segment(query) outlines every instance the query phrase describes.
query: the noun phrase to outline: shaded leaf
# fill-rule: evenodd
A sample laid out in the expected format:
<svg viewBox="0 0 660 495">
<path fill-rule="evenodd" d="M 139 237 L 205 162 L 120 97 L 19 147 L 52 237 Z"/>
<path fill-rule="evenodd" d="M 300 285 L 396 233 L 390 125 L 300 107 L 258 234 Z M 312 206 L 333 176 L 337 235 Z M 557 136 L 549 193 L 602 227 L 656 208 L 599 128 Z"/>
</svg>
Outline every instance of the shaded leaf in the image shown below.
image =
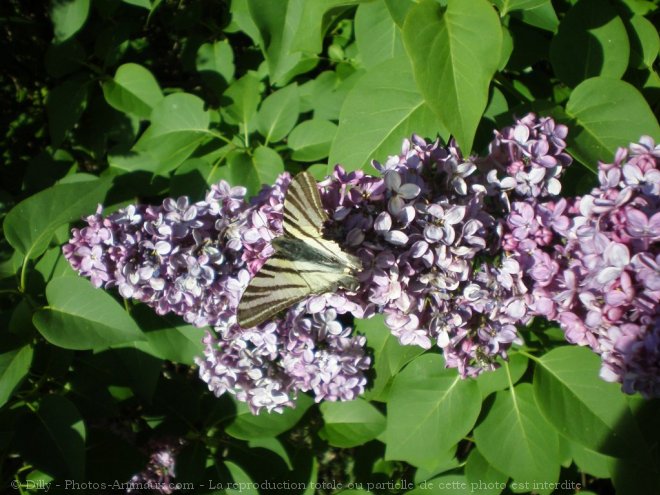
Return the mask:
<svg viewBox="0 0 660 495">
<path fill-rule="evenodd" d="M 361 445 L 377 437 L 385 428 L 385 417 L 381 412 L 368 402 L 359 398 L 352 401 L 342 402 L 323 402 L 320 407 L 324 422 L 324 426 L 319 433 L 321 437 L 328 441 L 330 445 L 343 448 L 348 448 Z"/>
<path fill-rule="evenodd" d="M 132 313 L 149 345 L 145 351 L 156 357 L 178 363 L 189 365 L 193 365 L 195 357 L 202 355 L 204 348 L 202 340 L 209 328 L 200 328 L 182 323 L 178 318 L 168 315 L 158 315 L 150 308 L 145 305 L 138 305 Z"/>
<path fill-rule="evenodd" d="M 89 90 L 89 81 L 84 77 L 75 76 L 49 91 L 46 104 L 48 119 L 48 126 L 52 144 L 55 148 L 59 147 L 73 128 L 75 127 L 87 105 L 88 94 Z"/>
<path fill-rule="evenodd" d="M 652 23 L 644 17 L 639 15 L 636 15 L 629 19 L 627 25 L 631 46 L 631 65 L 640 68 L 651 68 L 658 55 L 660 47 L 660 39 L 658 31 Z"/>
<path fill-rule="evenodd" d="M 67 398 L 56 395 L 47 395 L 40 400 L 34 413 L 26 417 L 20 426 L 18 432 L 22 441 L 18 444 L 19 451 L 24 458 L 33 464 L 39 466 L 40 470 L 54 477 L 65 479 L 84 479 L 85 465 L 85 444 L 86 432 L 83 419 L 77 409 Z"/>
<path fill-rule="evenodd" d="M 336 18 L 336 16 L 344 12 L 346 8 L 369 0 L 303 0 L 302 5 L 303 9 L 301 15 L 302 22 L 298 23 L 291 49 L 316 54 L 320 53 L 323 47 L 323 38 L 328 28 Z"/>
<path fill-rule="evenodd" d="M 33 354 L 33 349 L 31 345 L 27 345 L 20 348 L 5 351 L 0 354 L 0 408 L 5 404 L 19 386 L 26 376 L 31 366 Z"/>
<path fill-rule="evenodd" d="M 550 60 L 557 76 L 569 86 L 575 86 L 586 79 L 596 76 L 620 78 L 627 68 L 630 48 L 628 38 L 624 24 L 607 1 L 597 0 L 580 0 L 566 15 L 560 24 L 558 34 L 553 38 L 550 49 Z"/>
</svg>

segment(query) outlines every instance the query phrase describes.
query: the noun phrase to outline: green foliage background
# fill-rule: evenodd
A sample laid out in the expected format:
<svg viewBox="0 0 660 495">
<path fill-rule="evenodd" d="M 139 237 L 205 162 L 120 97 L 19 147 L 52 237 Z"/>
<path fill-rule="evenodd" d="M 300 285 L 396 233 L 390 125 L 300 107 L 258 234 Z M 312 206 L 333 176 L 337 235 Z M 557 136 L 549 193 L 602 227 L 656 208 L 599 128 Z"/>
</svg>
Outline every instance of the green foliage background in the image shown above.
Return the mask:
<svg viewBox="0 0 660 495">
<path fill-rule="evenodd" d="M 338 493 L 354 482 L 354 493 L 573 493 L 576 484 L 553 488 L 552 483 L 581 483 L 584 493 L 650 493 L 659 490 L 657 402 L 622 396 L 617 386 L 598 379 L 599 359 L 587 350 L 566 345 L 559 329 L 537 325 L 525 330 L 526 347 L 514 352 L 499 371 L 462 382 L 454 370 L 445 370 L 440 355 L 399 346 L 378 318 L 356 322 L 357 331 L 366 335 L 374 358 L 373 384 L 365 396 L 352 402 L 315 404 L 305 395 L 285 414 L 252 416 L 242 403 L 209 394 L 192 366 L 204 332 L 95 288 L 74 274 L 60 253 L 71 225 L 103 203 L 109 211 L 134 202 L 148 203 L 185 194 L 199 200 L 209 185 L 223 178 L 255 192 L 282 172 L 308 169 L 320 179 L 338 162 L 351 171 L 398 152 L 402 139 L 414 132 L 428 138 L 454 136 L 464 151 L 483 152 L 493 132 L 533 109 L 570 126 L 568 149 L 576 160 L 563 183 L 568 194 L 591 189 L 597 160 L 610 161 L 616 149 L 647 134 L 659 141 L 658 2 L 645 0 L 232 0 L 55 0 L 51 2 L 5 0 L 0 7 L 2 78 L 0 197 L 3 236 L 0 242 L 0 487 L 19 482 L 22 493 L 31 493 L 37 481 L 124 482 L 145 466 L 147 441 L 157 438 L 186 438 L 177 462 L 177 481 L 195 483 L 197 493 L 234 493 L 220 488 L 220 483 L 278 481 L 309 484 L 290 493 L 315 493 L 309 483 L 326 483 L 318 493 Z"/>
</svg>

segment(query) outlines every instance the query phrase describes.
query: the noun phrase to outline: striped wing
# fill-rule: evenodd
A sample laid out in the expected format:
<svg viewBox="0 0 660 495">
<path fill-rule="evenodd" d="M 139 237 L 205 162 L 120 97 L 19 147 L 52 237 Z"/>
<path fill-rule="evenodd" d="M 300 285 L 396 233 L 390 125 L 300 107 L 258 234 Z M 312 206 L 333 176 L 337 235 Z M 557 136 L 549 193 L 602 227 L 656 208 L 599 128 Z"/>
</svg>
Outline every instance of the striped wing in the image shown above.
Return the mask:
<svg viewBox="0 0 660 495">
<path fill-rule="evenodd" d="M 351 283 L 352 275 L 339 271 L 334 267 L 319 264 L 313 261 L 302 260 L 292 261 L 279 253 L 275 253 L 266 263 L 250 282 L 241 299 L 238 309 L 238 322 L 241 327 L 248 328 L 256 326 L 273 317 L 279 312 L 312 295 L 331 291 L 342 285 Z"/>
<path fill-rule="evenodd" d="M 275 253 L 251 280 L 242 297 L 238 309 L 238 324 L 244 328 L 251 328 L 267 320 L 283 310 L 313 294 L 319 294 L 335 290 L 339 287 L 353 287 L 357 282 L 352 272 L 361 269 L 361 264 L 355 257 L 343 252 L 338 244 L 322 237 L 322 228 L 327 216 L 323 208 L 315 181 L 308 173 L 302 172 L 294 177 L 287 191 L 284 204 L 283 217 L 283 226 L 284 234 L 274 240 Z"/>
<path fill-rule="evenodd" d="M 298 239 L 318 238 L 322 237 L 322 228 L 327 216 L 323 208 L 315 180 L 308 172 L 301 172 L 292 179 L 285 198 L 283 214 L 283 229 L 285 234 Z"/>
</svg>

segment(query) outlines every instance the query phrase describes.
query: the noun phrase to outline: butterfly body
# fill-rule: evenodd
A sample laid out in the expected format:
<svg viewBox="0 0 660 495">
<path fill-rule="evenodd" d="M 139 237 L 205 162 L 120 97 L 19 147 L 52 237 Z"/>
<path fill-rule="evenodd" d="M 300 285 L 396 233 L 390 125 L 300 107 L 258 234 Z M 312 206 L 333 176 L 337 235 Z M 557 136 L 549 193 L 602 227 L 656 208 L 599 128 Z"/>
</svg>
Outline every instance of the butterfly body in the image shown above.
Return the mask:
<svg viewBox="0 0 660 495">
<path fill-rule="evenodd" d="M 283 215 L 283 235 L 273 240 L 274 253 L 249 283 L 238 306 L 238 323 L 244 328 L 250 328 L 259 324 L 292 305 L 312 295 L 335 291 L 339 288 L 353 290 L 357 288 L 358 282 L 354 274 L 363 268 L 359 259 L 343 251 L 336 242 L 323 238 L 322 229 L 327 217 L 323 209 L 315 181 L 308 173 L 302 172 L 293 178 L 285 197 Z"/>
</svg>

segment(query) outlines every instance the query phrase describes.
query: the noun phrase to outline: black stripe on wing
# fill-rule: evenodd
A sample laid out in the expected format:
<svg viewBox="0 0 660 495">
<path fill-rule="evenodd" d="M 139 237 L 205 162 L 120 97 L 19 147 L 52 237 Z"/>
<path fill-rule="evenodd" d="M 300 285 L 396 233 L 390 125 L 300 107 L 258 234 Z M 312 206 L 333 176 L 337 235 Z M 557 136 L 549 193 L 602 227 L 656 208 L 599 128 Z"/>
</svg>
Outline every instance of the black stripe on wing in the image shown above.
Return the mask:
<svg viewBox="0 0 660 495">
<path fill-rule="evenodd" d="M 316 183 L 312 176 L 306 172 L 301 172 L 295 176 L 290 184 L 285 197 L 283 217 L 283 227 L 285 232 L 297 238 L 314 237 L 320 237 L 323 224 L 328 218 L 322 206 L 321 200 Z"/>
</svg>

